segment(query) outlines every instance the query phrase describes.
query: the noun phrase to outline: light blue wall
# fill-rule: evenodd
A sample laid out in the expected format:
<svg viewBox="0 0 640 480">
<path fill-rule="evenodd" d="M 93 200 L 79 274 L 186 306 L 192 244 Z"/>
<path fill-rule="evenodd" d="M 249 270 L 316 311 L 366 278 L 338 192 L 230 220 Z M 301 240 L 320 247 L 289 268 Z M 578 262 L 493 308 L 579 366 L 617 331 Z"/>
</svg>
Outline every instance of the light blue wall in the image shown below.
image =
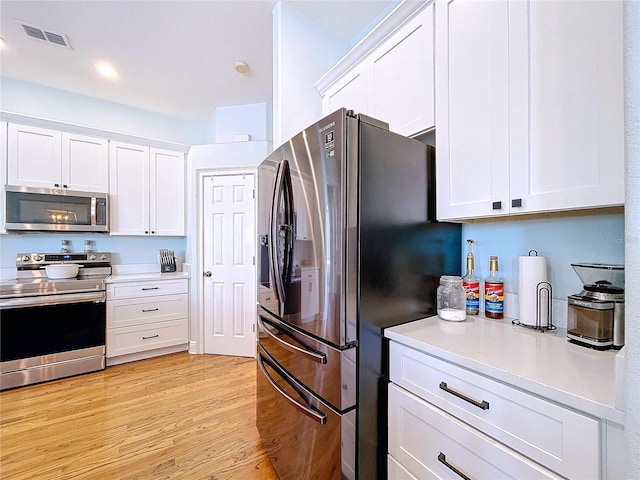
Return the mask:
<svg viewBox="0 0 640 480">
<path fill-rule="evenodd" d="M 6 77 L 0 77 L 0 110 L 7 112 L 88 127 L 145 138 L 189 145 L 207 143 L 207 122 L 198 122 L 181 119 L 162 114 L 73 93 L 37 84 L 21 81 Z"/>
<path fill-rule="evenodd" d="M 609 263 L 624 264 L 624 217 L 622 214 L 581 216 L 560 218 L 528 219 L 464 224 L 462 228 L 464 256 L 461 260 L 464 269 L 467 248 L 466 239 L 475 240 L 474 250 L 477 276 L 483 280 L 488 274 L 489 256 L 497 254 L 507 293 L 518 293 L 518 256 L 527 255 L 530 249 L 534 249 L 541 255 L 547 257 L 549 281 L 552 286 L 554 299 L 566 299 L 568 295 L 580 292 L 582 284 L 570 263 Z"/>
<path fill-rule="evenodd" d="M 137 237 L 111 236 L 104 234 L 73 234 L 51 233 L 38 233 L 0 235 L 0 269 L 15 269 L 15 262 L 17 253 L 52 253 L 60 251 L 61 239 L 71 240 L 71 252 L 84 252 L 84 240 L 93 240 L 97 251 L 112 252 L 112 265 L 149 264 L 157 263 L 158 250 L 162 248 L 173 249 L 180 264 L 185 261 L 186 238 L 182 237 Z"/>
</svg>

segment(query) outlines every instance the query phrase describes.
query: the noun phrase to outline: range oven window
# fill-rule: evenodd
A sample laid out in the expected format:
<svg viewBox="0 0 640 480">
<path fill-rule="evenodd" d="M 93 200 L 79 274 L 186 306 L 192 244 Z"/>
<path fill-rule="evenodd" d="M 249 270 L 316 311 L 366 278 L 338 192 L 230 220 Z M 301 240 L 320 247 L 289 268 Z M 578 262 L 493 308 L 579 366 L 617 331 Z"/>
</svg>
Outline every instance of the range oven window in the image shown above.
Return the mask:
<svg viewBox="0 0 640 480">
<path fill-rule="evenodd" d="M 8 361 L 40 356 L 97 346 L 105 345 L 106 329 L 106 304 L 102 302 L 95 303 L 91 302 L 71 303 L 59 305 L 33 306 L 21 308 L 3 309 L 0 313 L 0 361 L 4 362 Z"/>
</svg>

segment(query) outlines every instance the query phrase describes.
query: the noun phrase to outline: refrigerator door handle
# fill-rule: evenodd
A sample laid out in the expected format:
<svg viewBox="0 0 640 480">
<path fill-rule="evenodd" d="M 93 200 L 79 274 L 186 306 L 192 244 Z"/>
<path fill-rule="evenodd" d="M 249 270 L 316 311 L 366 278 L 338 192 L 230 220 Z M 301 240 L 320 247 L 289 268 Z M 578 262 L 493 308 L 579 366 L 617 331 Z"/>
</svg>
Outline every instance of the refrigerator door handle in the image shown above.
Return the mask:
<svg viewBox="0 0 640 480">
<path fill-rule="evenodd" d="M 289 163 L 286 159 L 278 165 L 272 203 L 270 225 L 271 237 L 270 252 L 271 270 L 277 298 L 282 303 L 286 301 L 285 282 L 290 282 L 293 253 L 293 193 Z M 283 199 L 284 215 L 284 223 L 279 224 L 278 213 Z M 279 246 L 284 242 L 282 265 L 284 269 L 280 270 Z"/>
<path fill-rule="evenodd" d="M 284 348 L 291 352 L 303 355 L 312 361 L 321 364 L 327 364 L 327 358 L 325 354 L 320 352 L 317 352 L 304 344 L 298 340 L 307 349 L 300 348 L 285 341 L 273 333 L 272 333 L 270 329 L 266 327 L 264 319 L 259 314 L 258 318 L 258 322 L 261 329 Z M 284 329 L 280 329 L 278 326 L 267 320 L 266 322 L 279 330 L 286 332 Z"/>
<path fill-rule="evenodd" d="M 277 383 L 267 371 L 264 365 L 264 362 L 268 363 L 271 367 L 275 369 L 275 366 L 260 354 L 259 353 L 257 361 L 260 368 L 265 377 L 274 388 L 282 395 L 296 408 L 304 414 L 322 425 L 327 424 L 327 417 L 326 415 L 300 403 L 281 387 Z M 292 384 L 288 378 L 281 376 L 285 381 L 295 389 L 297 390 L 296 386 Z"/>
</svg>

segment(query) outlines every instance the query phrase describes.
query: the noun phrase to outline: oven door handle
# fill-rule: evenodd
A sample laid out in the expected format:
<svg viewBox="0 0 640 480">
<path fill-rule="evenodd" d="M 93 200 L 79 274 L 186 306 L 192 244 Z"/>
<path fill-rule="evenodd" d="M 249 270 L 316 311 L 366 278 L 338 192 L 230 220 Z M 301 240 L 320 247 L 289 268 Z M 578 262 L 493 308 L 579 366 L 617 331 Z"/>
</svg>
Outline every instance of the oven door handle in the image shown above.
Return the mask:
<svg viewBox="0 0 640 480">
<path fill-rule="evenodd" d="M 267 371 L 264 365 L 264 362 L 268 363 L 273 369 L 275 367 L 264 357 L 260 354 L 258 354 L 257 362 L 259 367 L 269 383 L 297 409 L 315 421 L 324 426 L 327 422 L 327 416 L 323 413 L 315 410 L 300 403 L 280 386 Z M 295 389 L 298 390 L 286 377 L 281 377 Z"/>
<path fill-rule="evenodd" d="M 105 303 L 105 292 L 82 292 L 80 293 L 60 294 L 28 296 L 17 298 L 4 299 L 0 300 L 0 310 L 38 306 L 45 306 L 91 302 L 98 303 Z"/>
</svg>

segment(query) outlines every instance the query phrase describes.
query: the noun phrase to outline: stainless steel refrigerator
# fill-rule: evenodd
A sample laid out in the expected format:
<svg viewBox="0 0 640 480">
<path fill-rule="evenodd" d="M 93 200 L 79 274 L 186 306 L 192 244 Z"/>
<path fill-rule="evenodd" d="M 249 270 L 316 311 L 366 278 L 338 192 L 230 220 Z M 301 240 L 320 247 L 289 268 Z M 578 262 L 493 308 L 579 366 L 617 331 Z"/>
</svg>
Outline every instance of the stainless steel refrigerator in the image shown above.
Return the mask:
<svg viewBox="0 0 640 480">
<path fill-rule="evenodd" d="M 460 274 L 462 259 L 460 225 L 435 222 L 434 148 L 388 131 L 388 126 L 377 120 L 340 109 L 291 138 L 261 163 L 258 175 L 258 264 L 257 426 L 263 444 L 281 479 L 365 479 L 386 478 L 387 427 L 387 343 L 383 336 L 384 328 L 436 314 L 436 290 L 441 274 Z"/>
</svg>

